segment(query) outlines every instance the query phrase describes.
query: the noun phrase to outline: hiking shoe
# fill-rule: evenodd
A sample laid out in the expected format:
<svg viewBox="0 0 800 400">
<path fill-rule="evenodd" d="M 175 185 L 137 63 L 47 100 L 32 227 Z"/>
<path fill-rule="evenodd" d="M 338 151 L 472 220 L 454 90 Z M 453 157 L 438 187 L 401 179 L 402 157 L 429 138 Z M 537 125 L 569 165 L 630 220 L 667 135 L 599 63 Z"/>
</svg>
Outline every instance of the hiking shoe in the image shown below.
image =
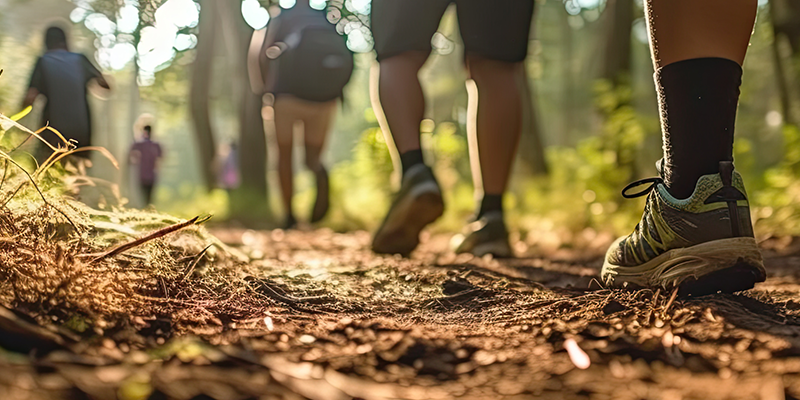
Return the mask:
<svg viewBox="0 0 800 400">
<path fill-rule="evenodd" d="M 728 293 L 749 289 L 766 278 L 762 257 L 754 237 L 747 198 L 741 176 L 734 170 L 732 162 L 720 162 L 720 173 L 702 176 L 698 181 L 691 197 L 681 200 L 671 196 L 661 178 L 648 178 L 631 184 L 623 190 L 623 197 L 632 198 L 648 194 L 643 216 L 633 233 L 616 241 L 607 252 L 601 274 L 602 281 L 609 287 L 648 287 L 670 289 L 680 287 L 682 293 L 701 295 L 720 291 Z M 625 194 L 629 189 L 651 182 L 649 189 L 631 195 Z"/>
<path fill-rule="evenodd" d="M 430 168 L 423 164 L 419 164 L 410 168 L 404 175 L 401 188 L 383 222 L 373 238 L 372 249 L 375 253 L 408 255 L 419 243 L 419 235 L 423 228 L 437 219 L 443 214 L 444 206 L 440 188 Z"/>
<path fill-rule="evenodd" d="M 495 257 L 502 258 L 510 258 L 514 256 L 510 246 L 508 236 L 508 232 L 505 225 L 502 212 L 497 211 L 493 211 L 486 214 L 478 220 L 471 223 L 467 228 L 469 232 L 461 243 L 456 249 L 456 253 L 470 253 L 478 257 L 481 257 L 487 254 L 491 254 Z"/>
<path fill-rule="evenodd" d="M 320 169 L 315 172 L 315 176 L 317 188 L 317 193 L 310 221 L 312 223 L 316 223 L 322 220 L 329 210 L 329 179 L 327 171 L 324 167 L 320 167 Z"/>
<path fill-rule="evenodd" d="M 290 230 L 297 229 L 298 225 L 298 223 L 294 216 L 290 214 L 285 217 L 284 222 L 281 226 L 282 231 L 283 230 Z"/>
</svg>

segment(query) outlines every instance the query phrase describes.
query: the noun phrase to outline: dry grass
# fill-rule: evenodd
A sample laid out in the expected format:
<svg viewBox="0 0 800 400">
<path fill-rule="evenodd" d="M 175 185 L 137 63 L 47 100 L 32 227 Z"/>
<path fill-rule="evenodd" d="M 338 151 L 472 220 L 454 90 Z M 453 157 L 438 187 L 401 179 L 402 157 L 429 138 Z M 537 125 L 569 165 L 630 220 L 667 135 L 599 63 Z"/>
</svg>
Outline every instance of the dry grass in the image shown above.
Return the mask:
<svg viewBox="0 0 800 400">
<path fill-rule="evenodd" d="M 98 151 L 113 161 L 113 157 L 102 148 L 78 148 L 50 127 L 34 132 L 17 123 L 24 112 L 10 118 L 0 114 L 1 136 L 9 129 L 18 129 L 34 138 L 46 143 L 39 134 L 45 129 L 53 131 L 62 140 L 59 146 L 49 145 L 52 155 L 32 171 L 27 171 L 15 158 L 18 147 L 0 148 L 2 175 L 0 182 L 0 305 L 23 310 L 41 321 L 63 323 L 78 316 L 96 331 L 139 317 L 157 317 L 172 320 L 172 328 L 219 321 L 223 318 L 234 320 L 259 314 L 270 301 L 251 290 L 244 278 L 248 275 L 246 258 L 223 244 L 196 224 L 197 220 L 183 221 L 157 212 L 116 208 L 112 211 L 95 210 L 70 198 L 74 188 L 68 184 L 63 164 L 84 162 L 71 156 L 80 151 Z"/>
</svg>

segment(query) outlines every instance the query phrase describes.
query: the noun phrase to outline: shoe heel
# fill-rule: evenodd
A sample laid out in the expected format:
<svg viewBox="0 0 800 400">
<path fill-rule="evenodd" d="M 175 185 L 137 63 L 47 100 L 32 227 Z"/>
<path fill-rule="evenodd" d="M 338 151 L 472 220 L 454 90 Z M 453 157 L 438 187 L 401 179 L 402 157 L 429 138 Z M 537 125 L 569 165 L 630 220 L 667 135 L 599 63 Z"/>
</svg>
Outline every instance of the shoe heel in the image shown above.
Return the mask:
<svg viewBox="0 0 800 400">
<path fill-rule="evenodd" d="M 763 282 L 766 278 L 766 273 L 763 265 L 763 261 L 756 240 L 750 237 L 742 237 L 717 240 L 670 252 L 672 257 L 660 267 L 659 278 L 661 282 L 675 282 L 682 293 L 698 295 L 720 292 L 729 293 L 750 289 L 758 282 Z"/>
<path fill-rule="evenodd" d="M 405 201 L 398 203 L 373 240 L 372 248 L 376 253 L 391 254 L 400 254 L 405 257 L 409 255 L 419 244 L 419 234 L 427 225 L 433 222 L 443 214 L 444 206 L 441 193 L 435 183 L 431 186 L 423 186 L 414 192 Z"/>
<path fill-rule="evenodd" d="M 443 214 L 444 207 L 441 195 L 438 193 L 430 192 L 418 196 L 411 207 L 411 211 L 409 214 L 409 220 L 408 222 L 418 226 L 420 231 L 427 225 L 433 222 Z"/>
<path fill-rule="evenodd" d="M 679 287 L 679 295 L 684 296 L 700 296 L 717 293 L 733 293 L 751 289 L 754 287 L 755 283 L 764 281 L 764 278 L 758 268 L 746 262 L 739 260 L 734 266 L 716 271 L 700 277 L 696 279 L 690 278 L 683 282 Z"/>
</svg>

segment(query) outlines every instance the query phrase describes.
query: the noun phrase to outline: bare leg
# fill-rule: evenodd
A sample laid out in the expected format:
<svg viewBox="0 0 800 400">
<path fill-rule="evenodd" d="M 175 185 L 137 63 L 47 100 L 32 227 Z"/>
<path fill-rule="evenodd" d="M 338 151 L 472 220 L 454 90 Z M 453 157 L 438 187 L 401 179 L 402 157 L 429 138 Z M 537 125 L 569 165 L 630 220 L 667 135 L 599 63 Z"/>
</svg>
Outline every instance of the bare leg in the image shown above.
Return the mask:
<svg viewBox="0 0 800 400">
<path fill-rule="evenodd" d="M 430 169 L 424 165 L 420 144 L 420 125 L 424 112 L 424 97 L 417 74 L 427 58 L 427 52 L 410 51 L 382 60 L 380 64 L 379 92 L 382 106 L 397 149 L 399 153 L 403 172 L 403 178 L 401 187 L 386 217 L 373 238 L 372 250 L 379 253 L 408 255 L 419 243 L 419 234 L 425 226 L 431 223 L 441 216 L 444 208 L 440 189 Z"/>
<path fill-rule="evenodd" d="M 742 65 L 755 20 L 758 0 L 648 0 L 646 10 L 654 64 L 656 68 L 687 59 L 714 57 L 730 59 Z"/>
<path fill-rule="evenodd" d="M 336 109 L 336 100 L 330 102 L 317 104 L 311 103 L 307 103 L 308 110 L 304 110 L 304 127 L 305 163 L 310 170 L 315 172 L 322 166 L 321 161 L 321 152 L 324 147 Z"/>
<path fill-rule="evenodd" d="M 522 114 L 521 94 L 518 86 L 521 63 L 498 61 L 476 56 L 467 56 L 467 66 L 475 85 L 468 85 L 470 95 L 469 102 L 468 132 L 470 137 L 470 152 L 473 175 L 477 194 L 483 191 L 476 217 L 480 224 L 471 224 L 471 231 L 456 249 L 457 253 L 470 253 L 480 256 L 491 253 L 496 257 L 513 257 L 503 216 L 502 198 L 507 186 L 521 132 Z M 476 173 L 476 160 L 479 165 L 479 173 Z"/>
<path fill-rule="evenodd" d="M 275 119 L 276 135 L 278 147 L 278 168 L 282 202 L 285 210 L 287 221 L 287 225 L 295 219 L 292 210 L 293 184 L 293 167 L 292 163 L 293 143 L 293 130 L 296 119 L 293 110 L 292 100 L 284 99 L 277 99 L 275 103 Z"/>
<path fill-rule="evenodd" d="M 324 166 L 321 161 L 321 155 L 334 115 L 336 108 L 336 100 L 327 103 L 315 104 L 309 104 L 310 108 L 304 117 L 305 164 L 314 173 L 316 182 L 317 190 L 315 202 L 311 217 L 311 222 L 318 222 L 326 215 L 329 208 L 329 183 L 328 174 Z"/>
<path fill-rule="evenodd" d="M 663 183 L 655 180 L 650 188 L 659 195 L 648 195 L 643 217 L 632 233 L 614 243 L 607 253 L 600 277 L 608 287 L 649 286 L 699 295 L 720 292 L 731 293 L 749 289 L 766 278 L 762 257 L 754 235 L 744 187 L 733 167 L 734 127 L 742 75 L 742 66 L 754 20 L 757 0 L 647 0 L 646 4 L 664 144 Z M 662 194 L 665 188 L 671 196 Z"/>
<path fill-rule="evenodd" d="M 379 89 L 381 104 L 399 154 L 420 149 L 420 135 L 419 128 L 424 115 L 425 102 L 423 92 L 418 77 L 418 73 L 428 57 L 428 53 L 414 51 L 403 53 L 381 61 L 380 68 Z"/>
<path fill-rule="evenodd" d="M 502 195 L 506 190 L 521 131 L 522 108 L 517 76 L 520 72 L 521 64 L 496 61 L 478 57 L 468 57 L 468 65 L 471 77 L 475 80 L 478 90 L 477 118 L 468 118 L 470 122 L 475 121 L 472 130 L 477 129 L 478 156 L 480 163 L 481 179 L 484 195 Z"/>
<path fill-rule="evenodd" d="M 742 73 L 741 65 L 744 59 L 756 14 L 757 0 L 648 0 L 647 11 L 651 46 L 656 73 L 655 79 L 658 90 L 664 147 L 663 176 L 667 187 L 672 195 L 682 199 L 691 196 L 701 176 L 718 173 L 720 162 L 733 161 L 733 146 L 736 114 Z"/>
</svg>

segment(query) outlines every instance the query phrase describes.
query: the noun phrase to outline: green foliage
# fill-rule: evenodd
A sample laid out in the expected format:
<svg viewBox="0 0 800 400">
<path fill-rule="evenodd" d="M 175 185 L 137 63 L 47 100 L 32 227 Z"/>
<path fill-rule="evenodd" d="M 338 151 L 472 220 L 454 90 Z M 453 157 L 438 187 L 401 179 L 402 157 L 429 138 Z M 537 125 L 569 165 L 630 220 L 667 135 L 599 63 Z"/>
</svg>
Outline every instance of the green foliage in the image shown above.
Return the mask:
<svg viewBox="0 0 800 400">
<path fill-rule="evenodd" d="M 517 184 L 506 204 L 511 205 L 508 220 L 516 222 L 516 227 L 527 244 L 544 250 L 562 247 L 590 247 L 603 248 L 612 237 L 628 234 L 640 218 L 643 202 L 626 200 L 621 197 L 620 190 L 638 175 L 637 166 L 648 128 L 647 118 L 639 114 L 631 104 L 632 89 L 627 85 L 614 85 L 608 81 L 597 81 L 594 86 L 596 107 L 604 121 L 599 134 L 580 139 L 575 147 L 552 146 L 547 149 L 546 154 L 550 172 L 549 176 L 541 178 L 517 178 Z"/>
<path fill-rule="evenodd" d="M 330 170 L 331 208 L 326 224 L 337 230 L 368 229 L 374 228 L 388 208 L 391 200 L 392 186 L 391 187 L 392 160 L 380 128 L 374 127 L 364 131 L 352 150 L 352 158 L 339 163 Z M 315 194 L 311 184 L 306 184 L 307 190 L 296 194 L 297 210 L 310 210 Z M 305 176 L 308 181 L 311 177 L 310 173 Z"/>
<path fill-rule="evenodd" d="M 90 324 L 84 316 L 75 314 L 65 322 L 64 326 L 75 332 L 82 333 L 86 332 L 91 326 Z"/>
<path fill-rule="evenodd" d="M 645 137 L 645 130 L 640 118 L 632 105 L 632 91 L 630 86 L 626 84 L 615 85 L 606 80 L 601 80 L 595 83 L 596 103 L 598 109 L 605 119 L 601 134 L 598 138 L 599 142 L 598 150 L 605 151 L 611 151 L 617 166 L 623 169 L 628 169 L 632 176 L 634 172 L 632 168 L 636 165 L 636 156 L 639 152 Z"/>
<path fill-rule="evenodd" d="M 227 193 L 221 189 L 216 189 L 209 192 L 202 185 L 185 182 L 177 186 L 173 187 L 164 185 L 158 186 L 154 195 L 159 205 L 159 210 L 163 212 L 181 217 L 186 218 L 202 214 L 210 214 L 214 215 L 214 221 L 223 220 L 228 217 L 228 203 L 230 200 Z"/>
<path fill-rule="evenodd" d="M 552 172 L 546 177 L 515 176 L 512 189 L 505 199 L 509 225 L 531 244 L 544 247 L 591 246 L 597 243 L 605 244 L 614 236 L 626 233 L 636 224 L 641 213 L 642 201 L 623 201 L 619 192 L 635 174 L 635 156 L 643 145 L 647 121 L 628 105 L 631 91 L 623 87 L 614 88 L 600 83 L 598 87 L 598 107 L 603 113 L 606 121 L 600 135 L 585 138 L 575 147 L 548 147 L 547 158 Z M 391 183 L 392 163 L 383 135 L 378 127 L 373 127 L 364 131 L 354 148 L 351 159 L 337 164 L 331 172 L 332 191 L 331 214 L 326 224 L 337 230 L 360 228 L 374 229 L 389 207 L 394 187 Z M 434 123 L 426 120 L 422 136 L 423 150 L 433 166 L 447 205 L 445 214 L 433 227 L 434 231 L 457 232 L 465 225 L 475 210 L 474 192 L 465 129 L 451 122 Z M 310 173 L 299 178 L 301 188 L 295 198 L 298 210 L 310 210 L 314 198 L 313 179 Z"/>
<path fill-rule="evenodd" d="M 800 129 L 796 126 L 786 125 L 783 130 L 784 144 L 784 153 L 782 161 L 776 166 L 765 171 L 758 191 L 751 193 L 753 201 L 753 217 L 756 222 L 756 232 L 761 235 L 800 235 Z"/>
</svg>

